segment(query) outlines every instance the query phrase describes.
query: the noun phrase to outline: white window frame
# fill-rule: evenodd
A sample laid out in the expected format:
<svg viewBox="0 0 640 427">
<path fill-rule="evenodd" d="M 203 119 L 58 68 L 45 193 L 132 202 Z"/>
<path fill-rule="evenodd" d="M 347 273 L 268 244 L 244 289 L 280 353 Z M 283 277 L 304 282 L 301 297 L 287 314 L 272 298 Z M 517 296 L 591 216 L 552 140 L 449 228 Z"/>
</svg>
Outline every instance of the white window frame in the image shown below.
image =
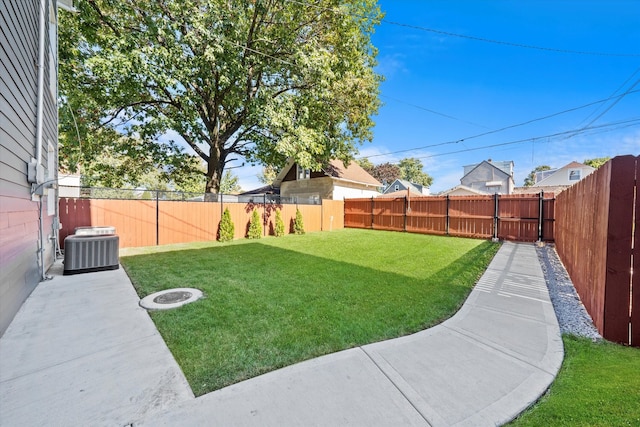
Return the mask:
<svg viewBox="0 0 640 427">
<path fill-rule="evenodd" d="M 581 169 L 569 169 L 568 172 L 568 181 L 571 182 L 576 182 L 580 181 L 582 177 L 582 173 Z M 577 178 L 573 178 L 572 180 L 572 175 L 575 175 L 573 174 L 577 174 Z"/>
<path fill-rule="evenodd" d="M 296 165 L 297 169 L 297 180 L 306 180 L 310 179 L 310 169 L 305 169 L 301 167 L 298 165 Z"/>
<path fill-rule="evenodd" d="M 394 188 L 394 191 L 399 191 L 400 189 L 399 185 L 397 183 Z"/>
</svg>

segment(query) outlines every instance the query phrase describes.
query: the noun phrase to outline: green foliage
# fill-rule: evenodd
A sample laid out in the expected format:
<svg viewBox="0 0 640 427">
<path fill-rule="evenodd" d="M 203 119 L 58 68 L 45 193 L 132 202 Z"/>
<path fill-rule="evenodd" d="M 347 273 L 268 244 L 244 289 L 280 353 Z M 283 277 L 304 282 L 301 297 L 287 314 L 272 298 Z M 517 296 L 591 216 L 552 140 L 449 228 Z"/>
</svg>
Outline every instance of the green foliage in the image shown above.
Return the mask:
<svg viewBox="0 0 640 427">
<path fill-rule="evenodd" d="M 219 227 L 218 240 L 221 242 L 226 242 L 234 240 L 235 227 L 230 214 L 230 213 L 227 207 L 224 211 Z"/>
<path fill-rule="evenodd" d="M 384 184 L 389 185 L 394 181 L 399 178 L 401 174 L 400 169 L 397 165 L 387 162 L 374 166 L 371 174 L 375 179 Z"/>
<path fill-rule="evenodd" d="M 275 218 L 275 226 L 274 233 L 275 237 L 281 237 L 285 235 L 285 228 L 283 220 L 281 214 L 280 209 L 276 209 Z"/>
<path fill-rule="evenodd" d="M 224 174 L 220 186 L 220 193 L 225 194 L 236 194 L 242 191 L 242 189 L 238 182 L 240 177 L 235 176 L 230 170 L 226 170 Z"/>
<path fill-rule="evenodd" d="M 405 158 L 400 161 L 398 165 L 400 172 L 400 178 L 416 184 L 420 184 L 426 187 L 430 187 L 433 182 L 433 178 L 425 172 L 423 170 L 422 162 L 416 158 Z"/>
<path fill-rule="evenodd" d="M 197 287 L 208 297 L 178 309 L 152 312 L 151 316 L 197 396 L 263 373 L 310 358 L 416 332 L 440 322 L 456 312 L 496 252 L 498 245 L 479 240 L 353 229 L 346 229 L 328 233 L 312 233 L 303 238 L 263 239 L 259 245 L 250 240 L 241 240 L 225 246 L 215 242 L 180 245 L 180 250 L 120 258 L 140 297 L 171 287 Z M 629 378 L 639 378 L 636 371 Z M 154 247 L 145 250 L 168 250 Z"/>
<path fill-rule="evenodd" d="M 260 239 L 262 236 L 262 227 L 260 215 L 257 209 L 253 209 L 252 215 L 247 236 L 248 239 Z"/>
<path fill-rule="evenodd" d="M 303 218 L 301 213 L 298 208 L 297 210 L 296 208 L 296 213 L 294 221 L 294 233 L 297 235 L 301 235 L 305 234 Z"/>
<path fill-rule="evenodd" d="M 564 335 L 565 358 L 559 373 L 549 390 L 536 404 L 521 415 L 510 425 L 517 426 L 640 426 L 640 353 L 640 349 L 627 347 L 604 341 L 595 343 L 586 338 Z"/>
<path fill-rule="evenodd" d="M 264 184 L 269 185 L 273 184 L 278 174 L 278 170 L 273 166 L 268 165 L 263 167 L 261 173 L 257 175 L 259 181 Z"/>
<path fill-rule="evenodd" d="M 527 187 L 533 186 L 535 183 L 535 178 L 536 172 L 551 170 L 551 167 L 547 165 L 540 165 L 533 169 L 527 177 L 525 178 L 524 182 L 524 186 Z"/>
<path fill-rule="evenodd" d="M 377 51 L 371 42 L 371 35 L 382 16 L 375 0 L 353 2 L 315 1 L 313 7 L 297 2 L 194 0 L 143 0 L 129 1 L 93 0 L 77 2 L 77 14 L 60 11 L 60 109 L 63 164 L 72 169 L 98 159 L 103 150 L 116 144 L 115 151 L 126 151 L 126 139 L 140 138 L 136 151 L 124 154 L 134 156 L 133 165 L 149 161 L 164 168 L 168 162 L 179 167 L 180 149 L 173 141 L 164 142 L 163 135 L 176 135 L 207 163 L 205 192 L 219 192 L 226 164 L 237 154 L 250 161 L 279 166 L 291 156 L 305 168 L 318 169 L 331 158 L 349 160 L 360 143 L 373 140 L 371 116 L 377 113 L 380 76 L 374 72 Z"/>
<path fill-rule="evenodd" d="M 363 159 L 359 159 L 355 160 L 364 170 L 371 174 L 375 166 L 368 158 L 361 158 Z"/>
<path fill-rule="evenodd" d="M 587 159 L 582 163 L 584 164 L 592 167 L 597 169 L 603 165 L 611 159 L 610 157 L 601 157 L 599 158 Z"/>
</svg>

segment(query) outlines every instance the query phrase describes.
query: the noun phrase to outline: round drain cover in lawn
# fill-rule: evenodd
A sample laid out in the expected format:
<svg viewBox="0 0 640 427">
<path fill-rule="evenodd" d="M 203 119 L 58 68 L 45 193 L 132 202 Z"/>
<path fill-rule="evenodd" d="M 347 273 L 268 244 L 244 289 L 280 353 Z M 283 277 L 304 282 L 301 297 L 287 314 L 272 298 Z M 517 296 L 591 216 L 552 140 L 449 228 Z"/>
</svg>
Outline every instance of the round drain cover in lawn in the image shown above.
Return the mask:
<svg viewBox="0 0 640 427">
<path fill-rule="evenodd" d="M 150 310 L 164 310 L 176 308 L 195 301 L 202 298 L 203 294 L 200 290 L 192 288 L 175 288 L 157 292 L 147 296 L 140 301 L 140 305 L 144 308 Z"/>
</svg>

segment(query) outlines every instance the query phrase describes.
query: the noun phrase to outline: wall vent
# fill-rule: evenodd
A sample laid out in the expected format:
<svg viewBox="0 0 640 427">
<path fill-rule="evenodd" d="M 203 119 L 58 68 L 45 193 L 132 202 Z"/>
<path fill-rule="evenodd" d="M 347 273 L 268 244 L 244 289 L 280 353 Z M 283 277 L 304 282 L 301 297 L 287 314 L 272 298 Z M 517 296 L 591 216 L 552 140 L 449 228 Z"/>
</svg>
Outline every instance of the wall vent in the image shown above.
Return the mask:
<svg viewBox="0 0 640 427">
<path fill-rule="evenodd" d="M 119 268 L 119 237 L 115 235 L 81 236 L 75 235 L 70 235 L 65 238 L 64 275 L 67 275 L 106 270 L 114 270 Z"/>
</svg>

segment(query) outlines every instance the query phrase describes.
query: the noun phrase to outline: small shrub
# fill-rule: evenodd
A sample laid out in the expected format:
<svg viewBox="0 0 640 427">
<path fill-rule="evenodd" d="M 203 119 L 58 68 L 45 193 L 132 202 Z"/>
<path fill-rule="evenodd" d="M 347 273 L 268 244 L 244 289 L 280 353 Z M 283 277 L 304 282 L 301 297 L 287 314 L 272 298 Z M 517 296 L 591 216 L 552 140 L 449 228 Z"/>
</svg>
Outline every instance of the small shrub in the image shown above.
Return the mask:
<svg viewBox="0 0 640 427">
<path fill-rule="evenodd" d="M 285 235 L 285 228 L 280 211 L 278 208 L 276 211 L 275 222 L 275 226 L 274 235 L 277 237 L 281 237 Z"/>
<path fill-rule="evenodd" d="M 255 208 L 253 211 L 249 228 L 247 238 L 252 239 L 260 239 L 262 236 L 262 228 L 260 216 L 257 210 Z"/>
<path fill-rule="evenodd" d="M 223 214 L 219 227 L 218 240 L 222 242 L 230 241 L 234 239 L 234 234 L 235 230 L 234 223 L 232 222 L 229 210 L 226 208 Z"/>
<path fill-rule="evenodd" d="M 294 222 L 294 233 L 298 235 L 300 235 L 305 234 L 304 225 L 302 215 L 298 208 L 297 210 L 296 208 L 296 214 Z"/>
</svg>

